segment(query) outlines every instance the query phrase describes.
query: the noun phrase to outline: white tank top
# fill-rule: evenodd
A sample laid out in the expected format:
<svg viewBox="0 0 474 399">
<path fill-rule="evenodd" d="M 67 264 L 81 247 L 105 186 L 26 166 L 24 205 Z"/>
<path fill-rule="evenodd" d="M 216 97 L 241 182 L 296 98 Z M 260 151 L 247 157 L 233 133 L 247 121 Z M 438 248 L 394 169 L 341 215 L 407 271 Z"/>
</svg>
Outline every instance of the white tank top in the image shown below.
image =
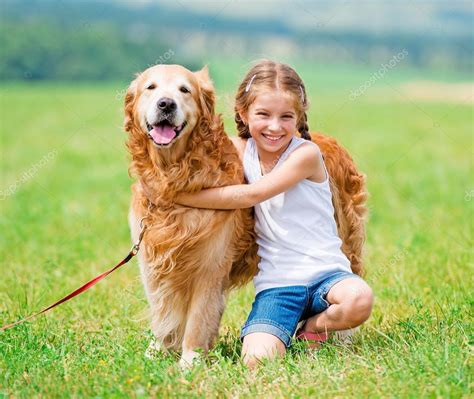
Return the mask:
<svg viewBox="0 0 474 399">
<path fill-rule="evenodd" d="M 325 166 L 326 180 L 320 184 L 306 179 L 301 181 L 287 191 L 255 205 L 255 229 L 259 246 L 258 255 L 260 256 L 259 271 L 254 280 L 256 293 L 269 288 L 297 285 L 305 285 L 338 271 L 351 271 L 350 262 L 341 250 L 342 240 L 338 237 L 327 171 Z M 245 176 L 249 184 L 263 178 L 255 141 L 249 137 L 246 145 L 243 162 Z M 295 136 L 279 159 L 274 168 L 280 167 L 290 153 L 302 144 L 307 142 L 316 147 L 312 142 Z"/>
</svg>

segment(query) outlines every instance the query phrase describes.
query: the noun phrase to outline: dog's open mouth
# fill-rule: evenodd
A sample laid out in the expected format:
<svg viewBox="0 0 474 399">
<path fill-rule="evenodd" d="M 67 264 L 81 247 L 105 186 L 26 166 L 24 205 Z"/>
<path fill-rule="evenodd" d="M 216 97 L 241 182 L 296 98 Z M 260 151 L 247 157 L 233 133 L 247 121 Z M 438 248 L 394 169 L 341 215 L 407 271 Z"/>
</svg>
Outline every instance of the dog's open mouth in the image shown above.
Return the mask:
<svg viewBox="0 0 474 399">
<path fill-rule="evenodd" d="M 157 145 L 162 146 L 170 144 L 174 139 L 178 137 L 186 125 L 187 123 L 186 121 L 180 125 L 176 126 L 172 125 L 169 121 L 164 120 L 154 125 L 147 123 L 148 133 L 149 138 Z"/>
</svg>

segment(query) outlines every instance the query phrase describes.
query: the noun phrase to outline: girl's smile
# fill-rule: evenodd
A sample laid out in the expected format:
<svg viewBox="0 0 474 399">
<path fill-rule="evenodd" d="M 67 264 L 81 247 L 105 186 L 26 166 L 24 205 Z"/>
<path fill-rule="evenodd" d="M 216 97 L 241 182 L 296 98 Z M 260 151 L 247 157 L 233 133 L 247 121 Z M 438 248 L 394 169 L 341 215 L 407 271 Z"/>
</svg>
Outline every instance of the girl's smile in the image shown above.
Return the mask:
<svg viewBox="0 0 474 399">
<path fill-rule="evenodd" d="M 284 136 L 285 135 L 280 135 L 276 136 L 268 134 L 266 134 L 262 133 L 262 136 L 269 141 L 269 144 L 272 145 L 280 141 Z"/>
</svg>

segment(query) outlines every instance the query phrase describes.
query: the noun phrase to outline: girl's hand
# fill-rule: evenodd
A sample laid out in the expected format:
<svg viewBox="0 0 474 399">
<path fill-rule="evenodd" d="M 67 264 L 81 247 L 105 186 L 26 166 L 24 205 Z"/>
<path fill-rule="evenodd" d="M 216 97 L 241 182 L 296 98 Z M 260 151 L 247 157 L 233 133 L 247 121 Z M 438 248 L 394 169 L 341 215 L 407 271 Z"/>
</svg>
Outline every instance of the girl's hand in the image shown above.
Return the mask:
<svg viewBox="0 0 474 399">
<path fill-rule="evenodd" d="M 189 204 L 193 202 L 192 199 L 194 194 L 183 192 L 179 192 L 175 197 L 175 198 L 174 202 L 178 204 L 186 206 L 190 206 Z"/>
</svg>

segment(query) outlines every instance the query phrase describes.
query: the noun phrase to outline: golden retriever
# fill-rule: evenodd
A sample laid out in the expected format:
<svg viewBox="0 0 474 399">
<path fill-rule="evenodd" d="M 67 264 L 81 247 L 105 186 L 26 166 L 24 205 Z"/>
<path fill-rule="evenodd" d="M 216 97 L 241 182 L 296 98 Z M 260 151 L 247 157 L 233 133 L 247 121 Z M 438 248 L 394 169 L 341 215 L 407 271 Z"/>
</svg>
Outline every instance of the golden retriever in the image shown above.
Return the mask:
<svg viewBox="0 0 474 399">
<path fill-rule="evenodd" d="M 156 65 L 140 73 L 130 85 L 125 97 L 125 116 L 124 127 L 128 135 L 127 146 L 132 157 L 130 171 L 137 180 L 132 187 L 132 197 L 129 220 L 133 241 L 137 240 L 140 230 L 140 220 L 144 217 L 147 227 L 138 256 L 142 280 L 151 310 L 151 327 L 157 341 L 151 344 L 148 351 L 170 348 L 182 350 L 180 363 L 185 366 L 190 364 L 198 354 L 197 349 L 208 351 L 216 337 L 224 307 L 225 295 L 231 288 L 247 283 L 256 273 L 258 260 L 255 240 L 253 216 L 250 209 L 234 210 L 210 210 L 189 208 L 174 204 L 173 200 L 178 191 L 194 192 L 205 188 L 244 183 L 242 166 L 235 147 L 225 133 L 220 115 L 215 115 L 215 94 L 206 67 L 196 73 L 177 65 Z M 358 173 L 349 155 L 334 140 L 315 133 L 313 137 L 323 152 L 334 189 L 334 201 L 339 231 L 344 243 L 343 249 L 352 263 L 353 270 L 359 274 L 362 270 L 360 257 L 364 235 L 365 191 L 363 175 Z"/>
</svg>

